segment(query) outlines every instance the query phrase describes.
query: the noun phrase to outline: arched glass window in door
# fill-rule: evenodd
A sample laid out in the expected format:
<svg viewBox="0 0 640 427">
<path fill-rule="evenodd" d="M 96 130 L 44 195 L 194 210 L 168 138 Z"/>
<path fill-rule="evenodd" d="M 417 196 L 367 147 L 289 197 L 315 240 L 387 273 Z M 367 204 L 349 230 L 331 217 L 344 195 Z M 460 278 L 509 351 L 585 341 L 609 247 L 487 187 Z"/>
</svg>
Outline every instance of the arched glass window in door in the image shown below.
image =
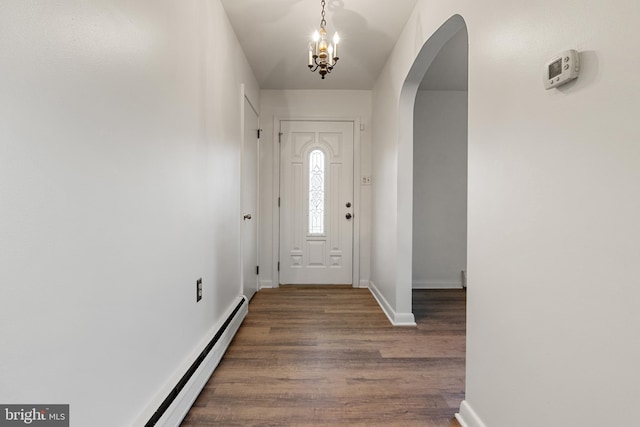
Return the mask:
<svg viewBox="0 0 640 427">
<path fill-rule="evenodd" d="M 309 234 L 318 235 L 324 234 L 325 186 L 325 154 L 320 150 L 313 150 L 309 155 L 309 202 L 308 206 L 309 212 Z"/>
</svg>

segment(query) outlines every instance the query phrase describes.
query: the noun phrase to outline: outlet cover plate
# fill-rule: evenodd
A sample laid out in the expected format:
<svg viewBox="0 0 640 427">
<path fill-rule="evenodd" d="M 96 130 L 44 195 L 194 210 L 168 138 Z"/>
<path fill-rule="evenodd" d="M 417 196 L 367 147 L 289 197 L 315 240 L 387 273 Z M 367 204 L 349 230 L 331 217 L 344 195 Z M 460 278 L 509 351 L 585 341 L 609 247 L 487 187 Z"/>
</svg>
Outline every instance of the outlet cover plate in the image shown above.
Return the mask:
<svg viewBox="0 0 640 427">
<path fill-rule="evenodd" d="M 196 302 L 199 302 L 202 298 L 202 278 L 198 278 L 196 284 Z"/>
</svg>

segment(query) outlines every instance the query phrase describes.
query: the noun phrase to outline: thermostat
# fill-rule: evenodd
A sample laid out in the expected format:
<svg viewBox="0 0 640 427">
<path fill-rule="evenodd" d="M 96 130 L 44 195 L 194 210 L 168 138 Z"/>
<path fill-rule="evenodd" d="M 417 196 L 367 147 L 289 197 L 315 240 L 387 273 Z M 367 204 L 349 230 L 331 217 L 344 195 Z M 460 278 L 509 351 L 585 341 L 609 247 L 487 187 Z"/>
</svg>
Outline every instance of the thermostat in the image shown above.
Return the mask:
<svg viewBox="0 0 640 427">
<path fill-rule="evenodd" d="M 579 53 L 575 50 L 568 50 L 560 53 L 548 61 L 545 67 L 543 81 L 544 79 L 544 85 L 547 90 L 564 84 L 577 78 L 579 74 L 580 65 L 579 62 Z"/>
</svg>

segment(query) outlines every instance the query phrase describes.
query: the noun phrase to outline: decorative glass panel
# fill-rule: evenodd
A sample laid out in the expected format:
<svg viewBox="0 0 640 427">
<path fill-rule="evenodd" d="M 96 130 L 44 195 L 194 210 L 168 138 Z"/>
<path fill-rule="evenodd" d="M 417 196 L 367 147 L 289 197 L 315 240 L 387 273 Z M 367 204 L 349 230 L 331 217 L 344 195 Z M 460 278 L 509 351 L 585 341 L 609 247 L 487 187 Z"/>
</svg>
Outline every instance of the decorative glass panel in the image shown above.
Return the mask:
<svg viewBox="0 0 640 427">
<path fill-rule="evenodd" d="M 315 150 L 310 153 L 309 160 L 309 234 L 324 234 L 324 216 L 325 182 L 325 156 L 323 152 L 319 150 Z"/>
</svg>

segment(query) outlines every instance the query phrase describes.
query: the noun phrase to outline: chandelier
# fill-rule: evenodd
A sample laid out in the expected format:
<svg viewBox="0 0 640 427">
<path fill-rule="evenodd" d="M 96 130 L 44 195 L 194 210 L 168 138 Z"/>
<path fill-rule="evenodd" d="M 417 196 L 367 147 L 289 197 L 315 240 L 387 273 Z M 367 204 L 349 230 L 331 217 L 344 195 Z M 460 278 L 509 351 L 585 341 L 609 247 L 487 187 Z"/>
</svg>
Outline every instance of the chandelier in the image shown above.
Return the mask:
<svg viewBox="0 0 640 427">
<path fill-rule="evenodd" d="M 327 38 L 325 14 L 325 0 L 321 0 L 322 12 L 322 18 L 320 24 L 320 30 L 314 32 L 309 48 L 308 67 L 313 72 L 318 71 L 323 80 L 327 74 L 331 72 L 339 59 L 338 50 L 339 37 L 337 31 L 333 37 L 333 43 L 328 42 Z"/>
</svg>

